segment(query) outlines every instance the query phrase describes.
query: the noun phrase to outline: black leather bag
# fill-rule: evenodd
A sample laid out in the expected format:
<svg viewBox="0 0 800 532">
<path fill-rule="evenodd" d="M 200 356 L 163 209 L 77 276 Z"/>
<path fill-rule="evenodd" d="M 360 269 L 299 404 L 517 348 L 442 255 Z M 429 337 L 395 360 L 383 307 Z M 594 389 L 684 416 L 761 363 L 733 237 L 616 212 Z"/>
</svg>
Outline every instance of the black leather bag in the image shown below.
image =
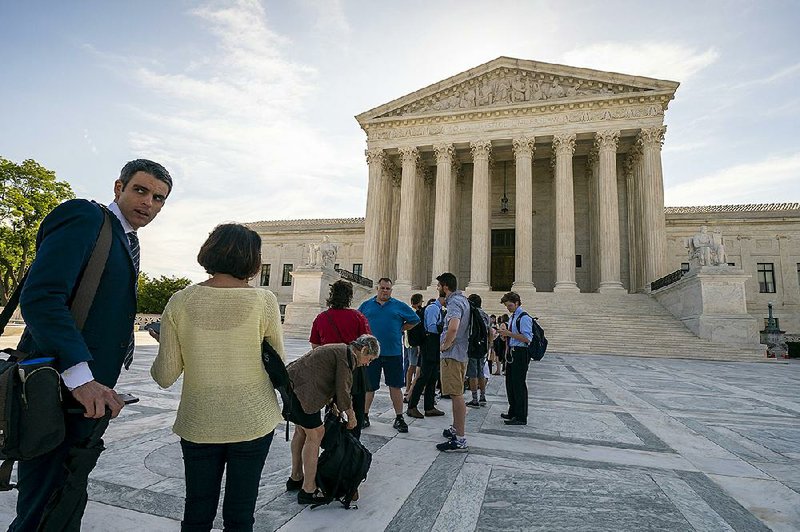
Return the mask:
<svg viewBox="0 0 800 532">
<path fill-rule="evenodd" d="M 288 387 L 290 381 L 286 366 L 280 356 L 265 338 L 262 343 L 262 361 L 266 371 L 269 376 L 274 388 L 277 390 Z"/>
<path fill-rule="evenodd" d="M 40 456 L 58 447 L 65 439 L 65 422 L 62 404 L 62 384 L 55 357 L 28 354 L 14 349 L 3 349 L 10 356 L 5 360 L 0 360 L 0 456 L 3 460 L 0 470 L 0 491 L 7 491 L 16 487 L 10 480 L 13 463 L 18 460 L 26 460 Z M 106 208 L 102 207 L 104 218 L 94 249 L 84 270 L 74 298 L 70 305 L 70 310 L 78 330 L 82 330 L 95 296 L 110 250 L 112 234 L 110 216 Z M 0 336 L 4 330 L 19 302 L 21 292 L 27 278 L 27 273 L 0 314 Z"/>
</svg>

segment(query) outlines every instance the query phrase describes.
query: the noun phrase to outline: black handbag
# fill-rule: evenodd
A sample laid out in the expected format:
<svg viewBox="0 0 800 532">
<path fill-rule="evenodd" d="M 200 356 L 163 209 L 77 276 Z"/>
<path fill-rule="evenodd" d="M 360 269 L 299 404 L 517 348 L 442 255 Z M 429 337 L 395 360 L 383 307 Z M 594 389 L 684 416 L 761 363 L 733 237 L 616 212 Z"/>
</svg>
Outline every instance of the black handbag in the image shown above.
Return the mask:
<svg viewBox="0 0 800 532">
<path fill-rule="evenodd" d="M 265 338 L 262 343 L 262 350 L 261 354 L 264 367 L 275 389 L 277 390 L 288 387 L 290 381 L 286 366 L 280 356 Z"/>
<path fill-rule="evenodd" d="M 0 456 L 3 460 L 0 470 L 0 491 L 7 491 L 16 487 L 10 481 L 13 463 L 18 460 L 26 460 L 43 455 L 59 446 L 65 438 L 65 422 L 62 404 L 62 384 L 55 357 L 33 355 L 9 348 L 2 351 L 10 355 L 8 359 L 0 361 Z M 103 207 L 104 220 L 93 250 L 82 276 L 70 309 L 77 329 L 82 330 L 92 304 L 109 255 L 112 236 L 111 222 L 108 211 Z M 0 315 L 0 335 L 2 334 L 13 312 L 18 305 L 21 292 L 27 278 L 26 274 Z"/>
</svg>

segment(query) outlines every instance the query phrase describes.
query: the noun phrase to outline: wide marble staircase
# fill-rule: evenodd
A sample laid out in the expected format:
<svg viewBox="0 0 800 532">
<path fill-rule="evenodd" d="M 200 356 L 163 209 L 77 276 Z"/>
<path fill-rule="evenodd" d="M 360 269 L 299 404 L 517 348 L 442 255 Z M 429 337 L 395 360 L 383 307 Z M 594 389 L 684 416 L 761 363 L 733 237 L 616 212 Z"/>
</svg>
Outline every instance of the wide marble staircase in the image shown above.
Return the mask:
<svg viewBox="0 0 800 532">
<path fill-rule="evenodd" d="M 697 337 L 653 298 L 645 294 L 625 294 L 614 295 L 590 293 L 572 294 L 538 292 L 522 295 L 523 307 L 531 314 L 538 317 L 549 341 L 548 352 L 567 354 L 610 354 L 649 357 L 664 357 L 715 360 L 762 361 L 766 360 L 764 349 L 753 347 L 733 347 L 714 343 Z M 481 293 L 484 310 L 497 315 L 508 312 L 499 302 L 503 292 Z"/>
</svg>

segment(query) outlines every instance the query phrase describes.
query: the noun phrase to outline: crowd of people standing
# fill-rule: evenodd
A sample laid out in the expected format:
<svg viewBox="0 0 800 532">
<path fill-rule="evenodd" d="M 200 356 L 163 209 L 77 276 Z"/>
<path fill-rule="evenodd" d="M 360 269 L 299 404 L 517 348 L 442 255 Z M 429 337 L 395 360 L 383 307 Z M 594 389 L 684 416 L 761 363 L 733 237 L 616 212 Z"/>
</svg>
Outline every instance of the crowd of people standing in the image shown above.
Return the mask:
<svg viewBox="0 0 800 532">
<path fill-rule="evenodd" d="M 485 406 L 489 360 L 505 373 L 509 408 L 502 416 L 508 425 L 527 424 L 527 355 L 522 352 L 532 337 L 532 322 L 516 293 L 508 292 L 501 301 L 512 315 L 496 320 L 483 312 L 479 295 L 464 296 L 453 273 L 445 272 L 437 277 L 438 296 L 423 307 L 421 294 L 412 297 L 412 306 L 392 297 L 393 281 L 385 277 L 378 280 L 375 295 L 352 310 L 353 286 L 345 280 L 332 283 L 326 309 L 314 319 L 309 340 L 312 350 L 286 366 L 291 386 L 282 408 L 262 361 L 262 341 L 267 341 L 284 361 L 285 354 L 281 321 L 276 295 L 248 284 L 261 268 L 261 238 L 242 224 L 224 224 L 214 228 L 196 257 L 210 279 L 174 293 L 162 315 L 160 332 L 150 332 L 159 342 L 159 350 L 150 370 L 153 380 L 166 389 L 183 376 L 180 402 L 173 429 L 180 438 L 186 484 L 185 508 L 182 530 L 210 530 L 215 519 L 224 475 L 223 521 L 226 530 L 251 530 L 261 474 L 277 427 L 285 417 L 295 425 L 291 448 L 291 473 L 286 482 L 286 491 L 297 491 L 298 504 L 312 504 L 323 498 L 316 484 L 317 460 L 324 431 L 322 409 L 330 408 L 344 416 L 348 428 L 357 439 L 370 424 L 370 411 L 382 380 L 388 388 L 394 415 L 393 426 L 400 434 L 410 431 L 403 412 L 413 418 L 446 416 L 436 405 L 437 396 L 452 401 L 452 418 L 436 448 L 443 452 L 467 452 L 466 409 Z M 37 530 L 49 500 L 69 482 L 65 466 L 72 448 L 96 429 L 98 419 L 118 416 L 125 403 L 113 389 L 123 367 L 129 368 L 133 358 L 133 325 L 140 252 L 137 231 L 156 217 L 172 190 L 172 178 L 160 164 L 139 158 L 126 164 L 114 185 L 114 201 L 107 207 L 84 200 L 71 200 L 46 217 L 37 236 L 37 253 L 19 300 L 27 325 L 18 349 L 27 353 L 56 355 L 64 384 L 86 413 L 67 417 L 67 435 L 59 448 L 18 465 L 17 517 L 8 529 L 15 532 Z M 113 241 L 85 327 L 77 328 L 70 317 L 70 298 L 92 253 L 100 227 L 111 222 Z M 484 323 L 486 352 L 476 357 L 470 355 L 474 311 Z M 418 349 L 410 349 L 406 332 L 420 324 L 423 336 Z M 72 515 L 79 523 L 85 507 L 85 496 Z M 465 401 L 465 381 L 473 397 Z"/>
</svg>

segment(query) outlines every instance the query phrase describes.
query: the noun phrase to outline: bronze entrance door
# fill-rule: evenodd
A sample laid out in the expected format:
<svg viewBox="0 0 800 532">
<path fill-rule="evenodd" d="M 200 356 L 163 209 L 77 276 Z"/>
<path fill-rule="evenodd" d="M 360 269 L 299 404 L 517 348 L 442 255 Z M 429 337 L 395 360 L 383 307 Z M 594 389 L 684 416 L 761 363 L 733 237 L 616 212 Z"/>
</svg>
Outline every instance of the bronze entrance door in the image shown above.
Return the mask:
<svg viewBox="0 0 800 532">
<path fill-rule="evenodd" d="M 514 280 L 515 258 L 514 254 L 515 248 L 515 229 L 494 229 L 492 233 L 491 258 L 491 289 L 495 291 L 510 291 Z"/>
</svg>

